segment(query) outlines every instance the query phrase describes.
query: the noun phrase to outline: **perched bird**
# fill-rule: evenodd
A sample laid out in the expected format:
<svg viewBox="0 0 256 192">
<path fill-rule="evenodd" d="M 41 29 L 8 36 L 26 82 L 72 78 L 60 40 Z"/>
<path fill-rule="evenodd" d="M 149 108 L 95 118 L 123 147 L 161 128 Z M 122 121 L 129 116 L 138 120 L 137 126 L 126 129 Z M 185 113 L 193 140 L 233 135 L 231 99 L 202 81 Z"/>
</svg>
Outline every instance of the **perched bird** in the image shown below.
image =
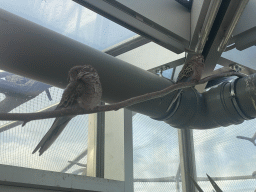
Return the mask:
<svg viewBox="0 0 256 192">
<path fill-rule="evenodd" d="M 68 76 L 68 84 L 66 88 L 63 93 L 62 98 L 59 104 L 55 110 L 59 110 L 65 108 L 77 108 L 92 109 L 96 106 L 100 104 L 102 93 L 102 89 L 98 74 L 96 70 L 90 65 L 86 65 L 84 66 L 76 66 L 70 69 Z M 43 154 L 54 142 L 64 129 L 69 122 L 74 116 L 64 116 L 56 118 L 52 125 L 50 129 L 42 139 L 36 147 L 32 153 L 33 155 L 39 149 L 39 156 Z"/>
<path fill-rule="evenodd" d="M 202 73 L 205 65 L 204 62 L 204 58 L 202 54 L 195 54 L 197 55 L 193 55 L 192 58 L 185 62 L 184 66 L 183 67 L 178 76 L 177 81 L 176 83 L 185 82 L 191 82 L 193 81 L 198 82 L 201 78 Z M 167 110 L 167 112 L 171 109 L 172 105 L 173 105 L 180 95 L 182 91 L 182 89 L 178 90 L 176 95 L 169 106 Z"/>
<path fill-rule="evenodd" d="M 238 139 L 242 139 L 247 140 L 251 142 L 256 146 L 256 141 L 255 143 L 256 137 L 256 131 L 252 138 L 250 138 L 242 136 L 237 136 Z"/>
</svg>

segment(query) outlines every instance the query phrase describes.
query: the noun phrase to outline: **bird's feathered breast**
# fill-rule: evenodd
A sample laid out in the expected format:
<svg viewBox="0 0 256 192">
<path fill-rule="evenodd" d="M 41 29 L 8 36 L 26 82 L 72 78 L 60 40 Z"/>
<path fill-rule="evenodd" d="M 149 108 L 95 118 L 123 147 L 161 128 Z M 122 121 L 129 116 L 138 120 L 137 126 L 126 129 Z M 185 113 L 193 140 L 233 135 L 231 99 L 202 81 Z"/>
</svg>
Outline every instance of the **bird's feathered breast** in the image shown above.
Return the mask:
<svg viewBox="0 0 256 192">
<path fill-rule="evenodd" d="M 187 82 L 193 80 L 199 81 L 201 78 L 202 72 L 204 68 L 204 57 L 201 55 L 194 55 L 189 61 L 185 63 L 181 71 L 178 76 L 177 80 L 177 84 L 179 82 Z"/>
<path fill-rule="evenodd" d="M 102 95 L 102 89 L 98 74 L 97 74 L 96 70 L 94 70 L 88 73 L 88 72 L 83 75 L 77 79 L 77 77 L 83 68 L 80 68 L 81 70 L 72 71 L 74 72 L 69 75 L 73 77 L 69 79 L 74 79 L 73 81 L 71 80 L 70 81 L 63 93 L 62 98 L 57 108 L 66 108 L 70 106 L 75 107 L 78 105 L 83 108 L 88 108 L 92 109 L 93 108 L 100 103 L 100 102 Z"/>
</svg>

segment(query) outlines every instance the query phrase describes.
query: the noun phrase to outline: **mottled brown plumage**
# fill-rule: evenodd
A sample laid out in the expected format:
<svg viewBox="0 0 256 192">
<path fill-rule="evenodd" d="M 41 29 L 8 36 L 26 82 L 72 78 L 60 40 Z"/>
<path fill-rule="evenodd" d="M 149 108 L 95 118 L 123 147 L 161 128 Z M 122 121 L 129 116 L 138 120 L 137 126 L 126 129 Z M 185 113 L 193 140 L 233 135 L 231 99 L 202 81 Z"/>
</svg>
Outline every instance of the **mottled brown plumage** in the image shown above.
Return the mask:
<svg viewBox="0 0 256 192">
<path fill-rule="evenodd" d="M 184 65 L 180 73 L 179 74 L 178 78 L 176 83 L 183 82 L 194 81 L 198 82 L 201 78 L 202 73 L 205 65 L 204 62 L 204 57 L 200 54 L 196 55 L 195 55 L 189 60 Z"/>
<path fill-rule="evenodd" d="M 193 81 L 198 82 L 201 78 L 203 70 L 205 65 L 204 63 L 204 59 L 203 55 L 199 54 L 195 54 L 197 55 L 193 55 L 192 58 L 187 61 L 184 65 L 178 76 L 176 84 L 177 83 L 184 82 L 188 82 Z M 170 110 L 173 105 L 180 95 L 182 91 L 181 89 L 177 91 L 177 93 L 169 106 L 167 110 L 167 112 Z"/>
<path fill-rule="evenodd" d="M 96 106 L 100 104 L 102 94 L 102 90 L 101 85 L 97 71 L 93 67 L 89 65 L 83 66 L 76 66 L 70 69 L 68 76 L 69 83 L 63 93 L 62 98 L 59 104 L 55 110 L 59 110 L 63 108 L 76 108 L 80 107 L 86 109 L 92 109 Z M 65 116 L 56 118 L 52 126 L 37 146 L 32 153 L 34 153 L 39 149 L 39 155 L 42 155 L 54 142 L 64 129 L 69 122 L 74 116 Z"/>
</svg>

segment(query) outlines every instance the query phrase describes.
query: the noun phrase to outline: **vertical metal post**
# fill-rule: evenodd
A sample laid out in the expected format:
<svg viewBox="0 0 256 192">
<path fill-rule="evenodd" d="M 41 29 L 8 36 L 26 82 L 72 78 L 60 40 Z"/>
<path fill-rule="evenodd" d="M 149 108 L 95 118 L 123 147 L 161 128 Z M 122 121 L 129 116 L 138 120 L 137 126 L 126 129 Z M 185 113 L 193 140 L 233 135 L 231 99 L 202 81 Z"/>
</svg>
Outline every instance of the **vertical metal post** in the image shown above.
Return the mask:
<svg viewBox="0 0 256 192">
<path fill-rule="evenodd" d="M 89 114 L 88 138 L 88 146 L 87 165 L 87 176 L 104 178 L 104 158 L 105 138 L 105 112 L 100 112 L 96 114 Z M 100 104 L 104 105 L 104 102 Z"/>
<path fill-rule="evenodd" d="M 125 192 L 132 192 L 134 191 L 133 172 L 133 143 L 132 124 L 132 115 L 133 117 L 132 111 L 125 109 L 124 110 L 124 161 L 125 179 Z"/>
<path fill-rule="evenodd" d="M 97 140 L 96 157 L 96 177 L 104 178 L 104 157 L 105 139 L 105 112 L 100 112 L 98 113 L 97 114 Z M 103 102 L 101 102 L 101 105 L 105 105 L 105 103 Z"/>
<path fill-rule="evenodd" d="M 96 177 L 96 160 L 97 142 L 97 114 L 93 113 L 95 114 L 89 114 L 88 123 L 88 145 L 87 162 L 87 166 L 86 175 L 92 177 Z"/>
<path fill-rule="evenodd" d="M 180 186 L 179 186 L 181 175 L 181 171 L 180 164 L 179 164 L 175 179 L 176 179 L 176 192 L 180 192 Z"/>
<path fill-rule="evenodd" d="M 182 191 L 185 192 L 197 192 L 197 191 L 193 183 L 190 178 L 191 175 L 193 178 L 197 178 L 196 175 L 195 156 L 194 151 L 193 134 L 193 130 L 185 129 L 180 129 L 182 130 L 178 130 L 179 143 L 180 159 L 181 172 L 182 184 Z"/>
<path fill-rule="evenodd" d="M 121 110 L 115 111 L 106 112 L 105 117 L 105 156 L 104 165 L 105 163 L 104 170 L 104 178 L 109 179 L 124 181 L 125 185 L 124 191 L 129 192 L 133 192 L 133 154 L 132 131 L 132 112 L 128 110 L 124 109 L 119 109 Z"/>
</svg>

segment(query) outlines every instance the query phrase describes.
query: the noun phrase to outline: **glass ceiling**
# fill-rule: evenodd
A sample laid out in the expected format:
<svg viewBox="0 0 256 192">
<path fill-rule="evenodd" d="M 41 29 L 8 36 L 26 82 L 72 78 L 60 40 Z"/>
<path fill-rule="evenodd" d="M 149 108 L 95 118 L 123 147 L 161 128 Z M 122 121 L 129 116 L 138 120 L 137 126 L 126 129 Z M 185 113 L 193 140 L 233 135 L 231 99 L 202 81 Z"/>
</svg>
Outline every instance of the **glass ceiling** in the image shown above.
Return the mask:
<svg viewBox="0 0 256 192">
<path fill-rule="evenodd" d="M 125 28 L 76 3 L 70 0 L 4 0 L 0 0 L 0 8 L 10 12 L 47 28 L 92 47 L 99 50 L 103 50 L 129 38 L 136 34 Z"/>
<path fill-rule="evenodd" d="M 229 51 L 225 52 L 223 52 L 222 56 L 227 59 L 231 60 L 242 65 L 246 66 L 255 70 L 256 70 L 255 62 L 255 58 L 256 46 L 253 46 L 241 51 L 240 51 L 236 49 L 233 49 Z"/>
</svg>

